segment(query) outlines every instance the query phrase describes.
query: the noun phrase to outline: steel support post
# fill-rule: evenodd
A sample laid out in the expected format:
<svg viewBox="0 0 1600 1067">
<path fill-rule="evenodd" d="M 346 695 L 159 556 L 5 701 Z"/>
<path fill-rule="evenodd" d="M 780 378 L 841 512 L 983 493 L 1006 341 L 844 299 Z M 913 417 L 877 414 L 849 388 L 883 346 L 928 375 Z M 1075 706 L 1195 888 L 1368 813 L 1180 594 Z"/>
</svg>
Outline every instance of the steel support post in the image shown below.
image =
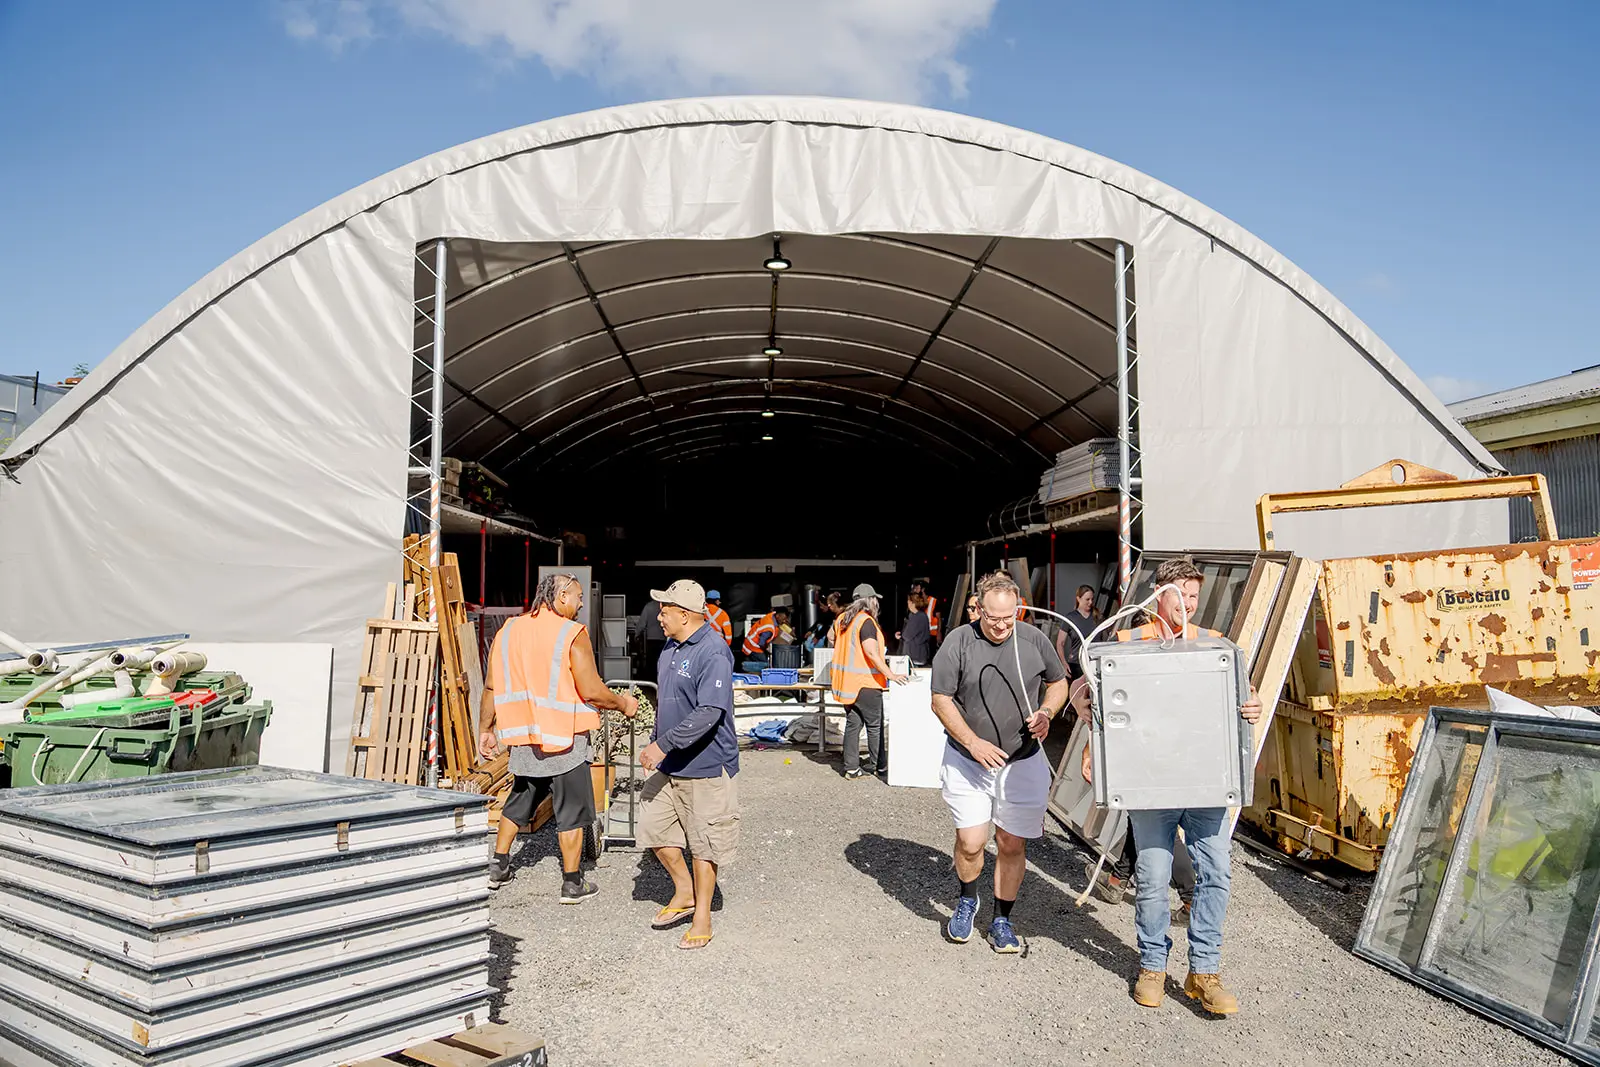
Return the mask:
<svg viewBox="0 0 1600 1067">
<path fill-rule="evenodd" d="M 1134 544 L 1134 524 L 1142 510 L 1142 464 L 1138 443 L 1137 352 L 1130 343 L 1130 332 L 1136 308 L 1128 295 L 1128 276 L 1132 269 L 1132 261 L 1126 245 L 1118 241 L 1115 251 L 1116 354 L 1117 360 L 1118 434 L 1120 469 L 1118 527 L 1118 601 L 1125 602 L 1132 579 Z"/>
</svg>

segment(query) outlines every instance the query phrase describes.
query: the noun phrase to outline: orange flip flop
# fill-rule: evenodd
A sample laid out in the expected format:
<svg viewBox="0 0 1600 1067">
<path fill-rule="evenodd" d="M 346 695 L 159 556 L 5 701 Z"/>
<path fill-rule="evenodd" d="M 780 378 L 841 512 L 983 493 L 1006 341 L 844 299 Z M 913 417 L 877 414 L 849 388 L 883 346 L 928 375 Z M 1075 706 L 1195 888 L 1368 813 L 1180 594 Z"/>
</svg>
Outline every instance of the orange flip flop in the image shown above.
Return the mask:
<svg viewBox="0 0 1600 1067">
<path fill-rule="evenodd" d="M 678 948 L 684 950 L 697 950 L 705 948 L 711 941 L 714 935 L 710 934 L 701 935 L 695 934 L 685 934 L 678 944 Z"/>
</svg>

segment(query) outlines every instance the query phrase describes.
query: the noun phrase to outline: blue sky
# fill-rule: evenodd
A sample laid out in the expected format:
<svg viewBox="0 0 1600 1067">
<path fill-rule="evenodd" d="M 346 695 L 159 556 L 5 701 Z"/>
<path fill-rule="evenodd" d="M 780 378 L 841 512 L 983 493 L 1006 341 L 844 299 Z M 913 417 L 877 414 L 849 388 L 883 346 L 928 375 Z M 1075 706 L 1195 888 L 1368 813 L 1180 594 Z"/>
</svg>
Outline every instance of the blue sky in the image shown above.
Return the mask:
<svg viewBox="0 0 1600 1067">
<path fill-rule="evenodd" d="M 1139 168 L 1226 214 L 1280 250 L 1339 296 L 1448 400 L 1600 363 L 1591 321 L 1600 287 L 1600 216 L 1592 190 L 1600 165 L 1600 84 L 1591 50 L 1600 28 L 1600 3 L 1495 3 L 1080 3 L 1075 0 L 600 0 L 151 0 L 0 0 L 0 190 L 11 242 L 0 264 L 0 371 L 62 377 L 79 361 L 93 365 L 164 304 L 222 261 L 294 216 L 382 172 L 451 145 L 529 122 L 626 101 L 709 92 L 811 92 L 899 99 L 976 114 L 1069 141 Z"/>
</svg>

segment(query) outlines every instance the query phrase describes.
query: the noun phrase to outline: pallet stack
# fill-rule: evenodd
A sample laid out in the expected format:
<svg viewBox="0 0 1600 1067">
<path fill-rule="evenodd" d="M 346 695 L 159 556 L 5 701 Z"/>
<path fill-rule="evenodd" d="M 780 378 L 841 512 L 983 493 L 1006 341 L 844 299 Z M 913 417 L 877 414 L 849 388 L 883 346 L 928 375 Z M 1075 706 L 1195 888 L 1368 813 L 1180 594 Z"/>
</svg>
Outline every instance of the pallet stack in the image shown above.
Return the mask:
<svg viewBox="0 0 1600 1067">
<path fill-rule="evenodd" d="M 442 732 L 436 740 L 443 758 L 443 772 L 450 781 L 459 781 L 477 765 L 477 713 L 483 685 L 475 623 L 469 618 L 456 553 L 442 553 L 437 569 L 429 565 L 428 538 L 408 534 L 403 545 L 403 585 L 388 587 L 384 617 L 369 620 L 352 728 L 352 746 L 346 772 L 355 777 L 419 785 L 426 772 L 435 701 L 442 710 Z M 434 689 L 434 659 L 438 659 L 438 690 Z M 434 597 L 435 622 L 426 621 Z"/>
<path fill-rule="evenodd" d="M 404 605 L 416 599 L 410 583 L 401 590 L 389 585 L 386 617 L 369 619 L 362 653 L 346 773 L 355 778 L 417 785 L 425 772 L 425 746 L 438 640 L 437 628 L 430 624 L 393 616 L 411 614 Z"/>
<path fill-rule="evenodd" d="M 327 1067 L 412 1047 L 488 1023 L 490 950 L 484 801 L 465 794 L 255 767 L 13 791 L 0 800 L 0 1064 L 34 1067 Z"/>
</svg>

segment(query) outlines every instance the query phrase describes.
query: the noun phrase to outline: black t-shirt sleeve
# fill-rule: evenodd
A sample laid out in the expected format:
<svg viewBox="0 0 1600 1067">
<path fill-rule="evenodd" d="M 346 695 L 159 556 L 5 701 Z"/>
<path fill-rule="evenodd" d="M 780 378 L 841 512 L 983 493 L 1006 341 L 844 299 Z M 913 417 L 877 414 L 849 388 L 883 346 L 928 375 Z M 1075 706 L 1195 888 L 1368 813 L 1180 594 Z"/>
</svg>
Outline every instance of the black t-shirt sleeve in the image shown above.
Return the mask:
<svg viewBox="0 0 1600 1067">
<path fill-rule="evenodd" d="M 1039 650 L 1044 664 L 1043 680 L 1048 684 L 1061 680 L 1066 677 L 1066 671 L 1062 662 L 1048 638 L 1039 630 L 1030 627 L 1030 632 L 1034 643 Z"/>
<path fill-rule="evenodd" d="M 878 627 L 874 621 L 869 618 L 864 623 L 861 630 L 861 640 L 864 642 L 868 640 L 879 640 L 881 646 L 882 642 Z"/>
<path fill-rule="evenodd" d="M 959 683 L 961 652 L 963 641 L 962 631 L 958 629 L 951 637 L 940 646 L 933 659 L 931 682 L 932 693 L 949 697 L 956 696 Z"/>
</svg>

